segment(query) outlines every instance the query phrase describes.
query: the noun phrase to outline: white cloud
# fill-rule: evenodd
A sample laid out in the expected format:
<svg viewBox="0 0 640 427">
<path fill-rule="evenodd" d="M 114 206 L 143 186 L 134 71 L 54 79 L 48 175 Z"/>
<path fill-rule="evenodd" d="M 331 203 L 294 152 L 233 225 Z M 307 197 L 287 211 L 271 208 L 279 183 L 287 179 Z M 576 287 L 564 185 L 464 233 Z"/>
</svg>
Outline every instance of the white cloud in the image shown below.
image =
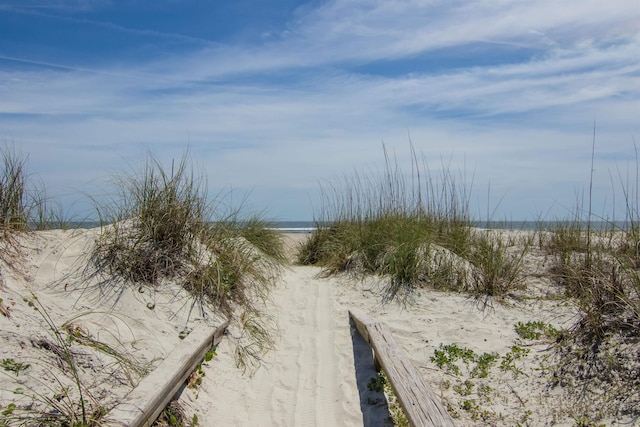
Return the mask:
<svg viewBox="0 0 640 427">
<path fill-rule="evenodd" d="M 597 183 L 603 200 L 610 190 L 608 172 L 633 152 L 633 137 L 639 135 L 640 31 L 633 1 L 587 2 L 578 7 L 568 2 L 452 2 L 387 1 L 330 1 L 315 9 L 302 9 L 281 38 L 272 37 L 262 46 L 216 46 L 189 53 L 175 53 L 151 63 L 120 64 L 96 71 L 63 66 L 39 71 L 0 71 L 0 137 L 20 144 L 30 154 L 34 171 L 43 174 L 48 185 L 78 189 L 114 170 L 126 169 L 126 160 L 141 158 L 149 147 L 163 162 L 179 156 L 187 145 L 206 173 L 212 187 L 254 188 L 254 197 L 264 201 L 273 195 L 295 194 L 299 208 L 292 214 L 292 200 L 270 199 L 275 216 L 309 217 L 309 201 L 304 193 L 315 194 L 318 181 L 380 163 L 382 140 L 406 159 L 410 134 L 414 144 L 437 168 L 441 158 L 453 157 L 451 166 L 475 175 L 476 198 L 482 206 L 489 181 L 494 197 L 507 196 L 501 207 L 507 215 L 526 216 L 547 210 L 556 201 L 573 208 L 575 189 L 584 186 L 588 177 L 592 119 L 597 117 L 599 161 Z M 387 61 L 446 48 L 463 57 L 468 44 L 479 40 L 527 47 L 538 53 L 523 62 L 367 76 L 361 67 L 355 73 L 349 66 L 379 60 Z"/>
<path fill-rule="evenodd" d="M 619 0 L 605 3 L 599 2 L 584 2 L 579 5 L 568 1 L 499 1 L 489 0 L 469 2 L 465 1 L 440 2 L 436 1 L 363 1 L 333 0 L 299 18 L 293 32 L 314 47 L 313 55 L 325 55 L 343 59 L 387 59 L 447 47 L 453 47 L 477 41 L 518 44 L 532 47 L 549 45 L 550 41 L 568 47 L 585 40 L 615 38 L 622 32 L 638 32 L 638 4 L 632 0 Z"/>
</svg>

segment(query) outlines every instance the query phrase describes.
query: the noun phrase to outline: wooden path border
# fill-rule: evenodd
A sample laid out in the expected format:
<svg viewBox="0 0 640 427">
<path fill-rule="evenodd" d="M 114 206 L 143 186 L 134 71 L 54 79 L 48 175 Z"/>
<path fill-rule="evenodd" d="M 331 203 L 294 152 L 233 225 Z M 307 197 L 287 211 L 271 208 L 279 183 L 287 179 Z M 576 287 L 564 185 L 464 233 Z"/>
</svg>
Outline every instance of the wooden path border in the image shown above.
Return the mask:
<svg viewBox="0 0 640 427">
<path fill-rule="evenodd" d="M 415 427 L 448 426 L 455 426 L 453 420 L 438 398 L 427 385 L 422 376 L 401 347 L 397 345 L 390 332 L 384 323 L 376 322 L 365 313 L 355 310 L 349 310 L 349 315 L 361 335 L 372 347 L 376 363 L 383 369 L 396 394 L 398 399 L 410 424 Z"/>
<path fill-rule="evenodd" d="M 140 382 L 125 398 L 123 402 L 118 405 L 107 415 L 110 425 L 133 427 L 148 427 L 154 422 L 199 363 L 201 363 L 205 355 L 213 346 L 218 344 L 224 334 L 229 323 L 228 321 L 215 329 L 202 325 L 196 328 L 184 339 L 180 345 L 166 357 L 154 371 L 144 378 Z"/>
</svg>

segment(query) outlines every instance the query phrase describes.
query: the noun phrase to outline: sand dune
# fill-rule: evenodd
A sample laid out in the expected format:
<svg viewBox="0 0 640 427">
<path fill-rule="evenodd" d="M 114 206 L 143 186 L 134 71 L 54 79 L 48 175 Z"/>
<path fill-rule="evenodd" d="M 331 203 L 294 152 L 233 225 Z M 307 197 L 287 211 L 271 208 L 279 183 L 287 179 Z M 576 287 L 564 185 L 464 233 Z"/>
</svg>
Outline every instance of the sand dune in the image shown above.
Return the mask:
<svg viewBox="0 0 640 427">
<path fill-rule="evenodd" d="M 487 379 L 471 375 L 472 365 L 464 366 L 458 375 L 439 368 L 431 359 L 440 345 L 457 344 L 480 354 L 493 352 L 504 358 L 519 341 L 513 326 L 516 322 L 544 320 L 561 329 L 574 320 L 575 310 L 562 299 L 530 299 L 484 307 L 465 295 L 423 290 L 416 292 L 407 304 L 381 302 L 382 279 L 354 281 L 344 277 L 323 278 L 316 267 L 292 266 L 286 269 L 273 292 L 265 313 L 273 317 L 277 330 L 275 348 L 265 356 L 260 367 L 244 372 L 235 366 L 233 336 L 241 333 L 235 324 L 217 350 L 217 356 L 203 367 L 205 376 L 200 387 L 183 389 L 179 399 L 189 418 L 195 413 L 201 426 L 377 426 L 389 424 L 389 409 L 384 395 L 366 387 L 375 375 L 370 348 L 350 325 L 347 310 L 355 307 L 386 323 L 429 384 L 456 416 L 460 425 L 574 425 L 569 401 L 562 400 L 563 390 L 550 388 L 541 366 L 549 362 L 548 342 L 520 343 L 529 353 L 513 362 L 513 370 L 494 367 Z M 18 375 L 3 369 L 0 405 L 27 404 L 34 389 L 48 396 L 73 383 L 43 342 L 56 342 L 41 312 L 33 311 L 32 293 L 58 328 L 68 321 L 95 338 L 108 343 L 151 371 L 171 351 L 181 345 L 179 333 L 201 323 L 215 327 L 222 318 L 195 308 L 180 287 L 169 284 L 156 290 L 100 286 L 110 279 L 101 277 L 86 278 L 87 256 L 99 230 L 33 232 L 20 240 L 19 253 L 6 253 L 1 268 L 0 298 L 7 314 L 0 316 L 0 358 L 31 365 Z M 109 406 L 124 398 L 133 384 L 113 360 L 85 347 L 75 346 L 80 361 L 81 377 L 97 402 Z M 288 235 L 291 249 L 305 235 Z M 532 290 L 549 286 L 548 282 L 531 283 Z"/>
</svg>

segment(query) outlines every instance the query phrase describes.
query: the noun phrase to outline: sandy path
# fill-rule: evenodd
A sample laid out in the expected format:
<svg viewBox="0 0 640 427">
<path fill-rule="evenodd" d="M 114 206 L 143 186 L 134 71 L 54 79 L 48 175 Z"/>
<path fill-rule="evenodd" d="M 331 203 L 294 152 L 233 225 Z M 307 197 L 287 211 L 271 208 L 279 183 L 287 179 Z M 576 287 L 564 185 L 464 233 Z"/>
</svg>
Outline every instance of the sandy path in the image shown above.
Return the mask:
<svg viewBox="0 0 640 427">
<path fill-rule="evenodd" d="M 233 350 L 230 340 L 224 340 L 218 350 L 219 355 L 207 369 L 200 395 L 216 397 L 211 403 L 193 402 L 198 409 L 207 406 L 206 413 L 213 417 L 216 425 L 237 426 L 347 426 L 380 425 L 380 420 L 388 414 L 382 405 L 365 405 L 361 408 L 361 394 L 367 399 L 366 383 L 375 373 L 367 362 L 367 347 L 352 335 L 346 310 L 337 308 L 335 301 L 335 283 L 330 279 L 318 279 L 318 268 L 295 266 L 286 271 L 273 293 L 274 311 L 280 330 L 275 350 L 267 355 L 261 368 L 251 376 L 242 374 L 234 367 L 232 357 Z M 358 374 L 354 362 L 354 351 L 356 355 Z M 204 425 L 213 425 L 208 420 Z"/>
</svg>

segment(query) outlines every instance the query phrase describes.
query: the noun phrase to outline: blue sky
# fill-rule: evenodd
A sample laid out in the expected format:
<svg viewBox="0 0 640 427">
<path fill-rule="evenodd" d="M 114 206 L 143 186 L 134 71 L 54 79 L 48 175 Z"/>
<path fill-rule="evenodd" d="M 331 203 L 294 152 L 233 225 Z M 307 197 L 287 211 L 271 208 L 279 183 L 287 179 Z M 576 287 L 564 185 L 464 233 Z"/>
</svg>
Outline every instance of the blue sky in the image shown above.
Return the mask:
<svg viewBox="0 0 640 427">
<path fill-rule="evenodd" d="M 266 0 L 215 2 L 199 0 L 49 0 L 0 0 L 0 142 L 13 144 L 29 156 L 29 168 L 69 210 L 82 212 L 84 195 L 104 191 L 108 177 L 137 168 L 150 151 L 167 165 L 188 147 L 198 169 L 207 176 L 211 194 L 232 190 L 237 201 L 250 192 L 246 209 L 263 210 L 274 219 L 311 219 L 318 206 L 320 184 L 353 172 L 379 169 L 383 161 L 383 143 L 402 166 L 409 159 L 409 141 L 427 159 L 434 175 L 444 162 L 450 170 L 462 172 L 472 185 L 472 212 L 480 217 L 494 210 L 496 219 L 528 219 L 568 217 L 589 186 L 593 124 L 595 117 L 594 211 L 609 214 L 624 197 L 617 183 L 635 181 L 636 143 L 640 143 L 640 0 L 576 1 L 335 0 L 323 1 Z"/>
</svg>

